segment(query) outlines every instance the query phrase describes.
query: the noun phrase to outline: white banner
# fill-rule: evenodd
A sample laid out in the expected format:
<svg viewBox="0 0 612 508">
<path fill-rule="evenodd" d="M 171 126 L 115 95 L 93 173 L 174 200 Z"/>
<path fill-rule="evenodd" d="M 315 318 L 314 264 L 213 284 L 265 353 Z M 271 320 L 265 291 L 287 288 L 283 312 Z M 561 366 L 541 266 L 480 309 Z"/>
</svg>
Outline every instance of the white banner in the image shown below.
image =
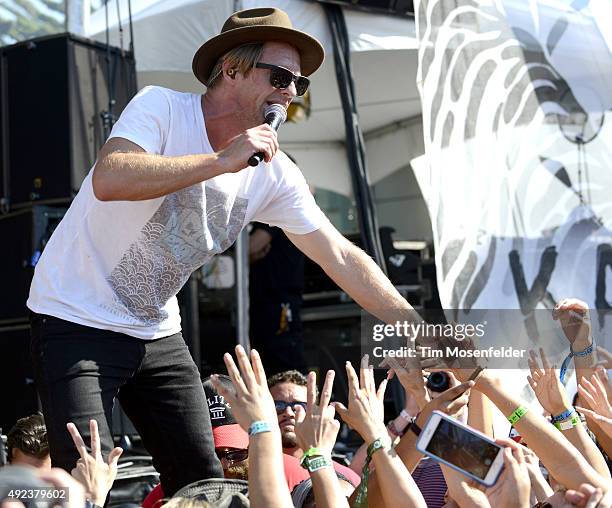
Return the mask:
<svg viewBox="0 0 612 508">
<path fill-rule="evenodd" d="M 419 67 L 417 79 L 422 101 L 425 156 L 412 163 L 430 211 L 434 235 L 439 291 L 443 307 L 450 309 L 521 309 L 530 338 L 537 342 L 538 327 L 530 317 L 535 309 L 552 308 L 555 302 L 566 297 L 578 297 L 602 312 L 591 312 L 595 333 L 601 335 L 605 319 L 604 313 L 612 304 L 612 53 L 593 16 L 587 0 L 579 2 L 499 1 L 417 0 L 417 36 L 419 40 Z"/>
</svg>

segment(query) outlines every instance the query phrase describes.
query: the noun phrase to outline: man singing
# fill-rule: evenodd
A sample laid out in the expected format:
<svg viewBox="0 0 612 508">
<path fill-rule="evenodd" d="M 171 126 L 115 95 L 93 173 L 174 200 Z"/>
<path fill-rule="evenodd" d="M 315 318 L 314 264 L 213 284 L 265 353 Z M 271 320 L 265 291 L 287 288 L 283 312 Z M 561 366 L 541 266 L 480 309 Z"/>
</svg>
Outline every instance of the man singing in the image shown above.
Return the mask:
<svg viewBox="0 0 612 508">
<path fill-rule="evenodd" d="M 98 421 L 103 453 L 112 450 L 111 409 L 117 396 L 152 455 L 167 496 L 182 486 L 203 478 L 224 476 L 215 454 L 206 400 L 196 367 L 181 336 L 179 308 L 175 296 L 192 272 L 231 245 L 245 225 L 254 220 L 281 228 L 301 251 L 320 265 L 334 281 L 366 309 L 380 316 L 382 308 L 412 310 L 366 253 L 351 244 L 331 224 L 317 206 L 299 169 L 279 150 L 276 132 L 264 122 L 264 109 L 274 103 L 286 108 L 296 95 L 303 95 L 309 87 L 308 77 L 322 64 L 324 53 L 319 41 L 293 28 L 285 12 L 271 7 L 235 12 L 225 23 L 221 32 L 198 49 L 193 60 L 193 73 L 208 88 L 204 95 L 182 93 L 159 87 L 146 87 L 127 105 L 63 220 L 54 233 L 37 265 L 28 303 L 32 316 L 32 351 L 53 464 L 71 470 L 79 456 L 64 425 L 72 420 L 88 443 L 90 417 Z M 265 160 L 256 167 L 247 167 L 247 159 L 261 151 Z"/>
</svg>

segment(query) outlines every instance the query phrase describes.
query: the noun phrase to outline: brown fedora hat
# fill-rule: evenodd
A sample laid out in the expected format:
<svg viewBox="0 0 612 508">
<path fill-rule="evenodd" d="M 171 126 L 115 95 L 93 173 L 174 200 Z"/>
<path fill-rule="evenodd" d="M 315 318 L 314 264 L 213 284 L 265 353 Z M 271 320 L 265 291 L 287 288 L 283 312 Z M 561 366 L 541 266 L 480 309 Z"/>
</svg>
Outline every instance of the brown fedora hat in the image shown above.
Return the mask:
<svg viewBox="0 0 612 508">
<path fill-rule="evenodd" d="M 273 41 L 281 41 L 293 45 L 300 54 L 302 75 L 308 76 L 317 70 L 324 60 L 324 49 L 317 39 L 301 31 L 294 29 L 287 13 L 277 8 L 266 7 L 250 9 L 237 12 L 231 15 L 224 24 L 220 34 L 207 41 L 198 49 L 193 58 L 192 69 L 197 79 L 205 85 L 208 81 L 212 70 L 218 59 L 228 51 L 233 48 L 247 43 Z"/>
</svg>

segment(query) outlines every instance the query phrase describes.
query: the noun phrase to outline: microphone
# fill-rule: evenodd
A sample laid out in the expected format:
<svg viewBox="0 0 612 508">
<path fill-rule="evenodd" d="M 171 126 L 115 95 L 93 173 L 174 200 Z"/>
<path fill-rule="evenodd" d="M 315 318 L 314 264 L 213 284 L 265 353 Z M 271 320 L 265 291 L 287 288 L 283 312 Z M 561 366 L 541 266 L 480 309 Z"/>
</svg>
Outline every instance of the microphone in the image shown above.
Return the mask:
<svg viewBox="0 0 612 508">
<path fill-rule="evenodd" d="M 265 122 L 269 125 L 277 132 L 281 124 L 286 120 L 287 114 L 286 110 L 281 104 L 271 104 L 266 107 L 264 111 Z M 264 152 L 257 152 L 249 158 L 248 163 L 251 166 L 257 166 L 260 162 L 264 160 Z"/>
</svg>

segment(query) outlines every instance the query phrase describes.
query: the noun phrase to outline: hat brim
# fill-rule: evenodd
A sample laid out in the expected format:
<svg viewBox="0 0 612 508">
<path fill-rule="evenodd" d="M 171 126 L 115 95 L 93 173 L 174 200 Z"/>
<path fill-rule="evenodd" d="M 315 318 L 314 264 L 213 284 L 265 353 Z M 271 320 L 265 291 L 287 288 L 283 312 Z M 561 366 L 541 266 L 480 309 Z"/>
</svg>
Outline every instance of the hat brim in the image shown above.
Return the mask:
<svg viewBox="0 0 612 508">
<path fill-rule="evenodd" d="M 216 449 L 225 447 L 232 448 L 241 448 L 246 449 L 249 445 L 249 438 L 247 433 L 237 424 L 231 424 L 227 425 L 223 425 L 212 428 L 214 444 Z"/>
<path fill-rule="evenodd" d="M 210 479 L 200 480 L 183 487 L 172 496 L 174 498 L 181 497 L 191 499 L 200 499 L 214 503 L 225 497 L 238 493 L 248 493 L 248 482 L 243 480 L 228 479 L 220 478 L 212 478 Z"/>
<path fill-rule="evenodd" d="M 197 79 L 205 85 L 208 81 L 212 70 L 218 59 L 228 51 L 233 48 L 244 44 L 256 42 L 279 41 L 292 45 L 299 51 L 301 63 L 301 74 L 308 77 L 319 68 L 324 59 L 324 48 L 317 39 L 301 31 L 284 27 L 257 25 L 232 29 L 222 33 L 209 40 L 198 49 L 193 58 L 192 69 Z"/>
</svg>

